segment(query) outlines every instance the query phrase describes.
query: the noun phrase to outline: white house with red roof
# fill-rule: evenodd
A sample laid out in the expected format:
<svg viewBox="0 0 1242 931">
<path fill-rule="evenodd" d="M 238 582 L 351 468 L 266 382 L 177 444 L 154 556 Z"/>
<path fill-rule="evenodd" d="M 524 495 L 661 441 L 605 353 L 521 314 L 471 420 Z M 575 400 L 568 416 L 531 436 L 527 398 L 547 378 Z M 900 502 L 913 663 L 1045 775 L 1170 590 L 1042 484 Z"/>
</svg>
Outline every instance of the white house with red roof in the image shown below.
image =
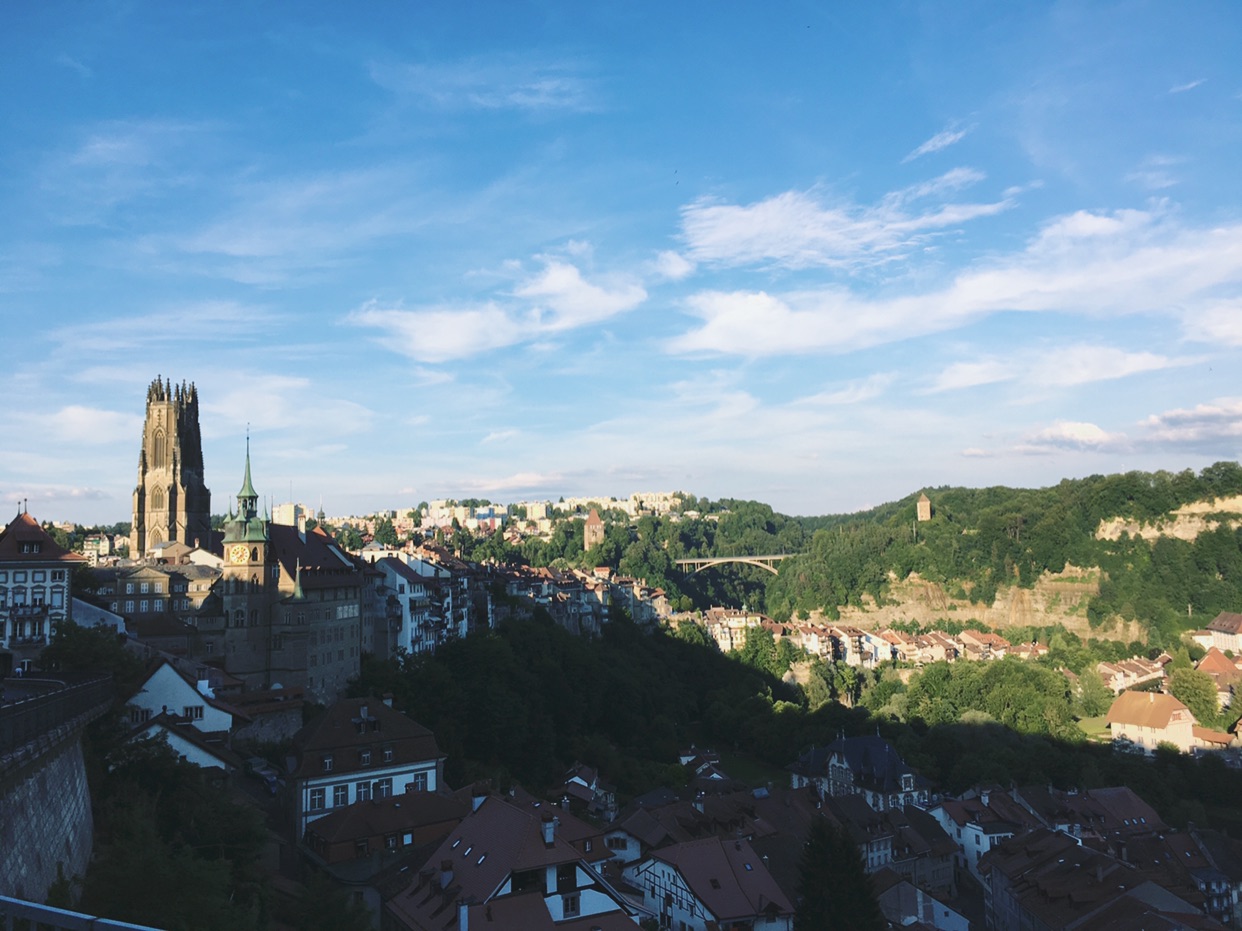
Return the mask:
<svg viewBox="0 0 1242 931">
<path fill-rule="evenodd" d="M 351 698 L 336 702 L 320 717 L 302 728 L 294 737 L 288 769 L 294 802 L 295 836 L 301 840 L 309 822 L 352 803 L 409 792 L 436 791 L 441 787 L 444 759 L 430 730 L 375 698 Z"/>
<path fill-rule="evenodd" d="M 622 931 L 635 931 L 634 909 L 601 873 L 609 854 L 601 832 L 566 812 L 532 800 L 485 795 L 474 800 L 474 809 L 445 839 L 410 883 L 386 902 L 383 928 L 419 931 L 554 931 Z"/>
<path fill-rule="evenodd" d="M 48 644 L 58 624 L 72 618 L 71 579 L 73 568 L 86 562 L 85 557 L 66 551 L 25 511 L 20 511 L 0 533 L 0 676 L 17 667 L 29 669 Z"/>
<path fill-rule="evenodd" d="M 653 851 L 644 859 L 627 867 L 624 872 L 627 881 L 642 892 L 646 910 L 657 916 L 661 927 L 696 931 L 732 927 L 789 931 L 793 926 L 794 907 L 770 873 L 762 858 L 745 839 L 728 840 L 710 837 L 664 847 Z"/>
<path fill-rule="evenodd" d="M 1212 641 L 1211 645 L 1222 651 L 1230 651 L 1236 654 L 1242 653 L 1242 613 L 1228 612 L 1221 612 L 1216 618 L 1207 625 L 1206 629 L 1211 635 Z"/>
</svg>

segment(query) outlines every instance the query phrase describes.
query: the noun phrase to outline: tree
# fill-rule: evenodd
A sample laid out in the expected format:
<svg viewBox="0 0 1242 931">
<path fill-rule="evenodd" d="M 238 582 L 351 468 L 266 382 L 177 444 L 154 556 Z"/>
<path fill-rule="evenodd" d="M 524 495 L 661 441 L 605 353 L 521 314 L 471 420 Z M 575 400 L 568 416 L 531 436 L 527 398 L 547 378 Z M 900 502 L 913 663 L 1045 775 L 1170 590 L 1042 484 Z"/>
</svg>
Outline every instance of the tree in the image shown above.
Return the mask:
<svg viewBox="0 0 1242 931">
<path fill-rule="evenodd" d="M 794 919 L 794 931 L 882 931 L 886 926 L 860 853 L 845 830 L 829 821 L 826 817 L 817 817 L 812 824 L 799 866 L 799 889 L 801 900 Z"/>
<path fill-rule="evenodd" d="M 398 536 L 393 523 L 389 517 L 385 516 L 376 522 L 374 537 L 375 541 L 386 546 L 395 547 L 398 545 Z"/>
<path fill-rule="evenodd" d="M 1168 681 L 1168 690 L 1173 696 L 1186 705 L 1199 723 L 1209 727 L 1214 724 L 1219 713 L 1219 706 L 1216 686 L 1214 680 L 1205 672 L 1188 668 L 1174 670 Z"/>
<path fill-rule="evenodd" d="M 1104 681 L 1098 670 L 1092 667 L 1085 668 L 1079 677 L 1078 707 L 1083 717 L 1094 717 L 1105 713 L 1111 705 L 1113 694 Z"/>
</svg>

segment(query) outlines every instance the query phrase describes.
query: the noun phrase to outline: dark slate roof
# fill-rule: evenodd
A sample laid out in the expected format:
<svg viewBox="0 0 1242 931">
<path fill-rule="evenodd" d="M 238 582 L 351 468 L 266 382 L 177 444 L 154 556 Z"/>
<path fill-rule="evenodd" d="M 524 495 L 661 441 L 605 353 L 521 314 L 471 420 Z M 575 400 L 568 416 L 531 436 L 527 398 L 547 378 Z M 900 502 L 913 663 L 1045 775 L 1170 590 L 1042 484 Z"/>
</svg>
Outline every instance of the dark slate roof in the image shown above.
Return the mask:
<svg viewBox="0 0 1242 931">
<path fill-rule="evenodd" d="M 342 700 L 331 706 L 323 716 L 302 728 L 294 737 L 292 751 L 295 761 L 290 774 L 297 778 L 308 778 L 324 774 L 323 755 L 333 754 L 333 772 L 347 773 L 442 759 L 442 755 L 430 730 L 375 698 L 352 698 Z M 372 763 L 365 768 L 359 764 L 357 750 L 373 749 Z M 390 745 L 394 751 L 392 762 L 384 763 L 378 751 Z M 366 708 L 365 720 L 361 713 Z"/>
</svg>

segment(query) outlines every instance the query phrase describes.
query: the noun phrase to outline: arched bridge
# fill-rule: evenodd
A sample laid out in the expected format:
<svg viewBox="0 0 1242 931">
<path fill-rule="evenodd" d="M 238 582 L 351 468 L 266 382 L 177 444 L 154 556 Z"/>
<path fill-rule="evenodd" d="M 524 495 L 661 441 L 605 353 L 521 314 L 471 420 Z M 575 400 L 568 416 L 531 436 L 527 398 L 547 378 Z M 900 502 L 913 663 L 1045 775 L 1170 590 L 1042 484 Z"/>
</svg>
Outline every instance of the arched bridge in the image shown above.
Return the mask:
<svg viewBox="0 0 1242 931">
<path fill-rule="evenodd" d="M 773 555 L 737 556 L 727 556 L 683 559 L 674 561 L 676 566 L 688 570 L 687 574 L 691 575 L 703 569 L 719 565 L 733 563 L 740 563 L 758 567 L 774 574 L 778 574 L 776 563 L 795 554 L 777 554 Z"/>
</svg>

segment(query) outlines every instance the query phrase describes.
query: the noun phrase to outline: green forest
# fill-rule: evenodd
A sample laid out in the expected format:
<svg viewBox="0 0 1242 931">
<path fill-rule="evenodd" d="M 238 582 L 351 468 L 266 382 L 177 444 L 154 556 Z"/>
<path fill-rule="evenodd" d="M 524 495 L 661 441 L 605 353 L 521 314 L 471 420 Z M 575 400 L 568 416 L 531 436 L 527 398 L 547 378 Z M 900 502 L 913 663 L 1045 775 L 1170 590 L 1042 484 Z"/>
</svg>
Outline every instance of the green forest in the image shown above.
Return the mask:
<svg viewBox="0 0 1242 931">
<path fill-rule="evenodd" d="M 1116 542 L 1095 538 L 1101 521 L 1117 518 L 1156 523 L 1183 505 L 1242 494 L 1242 465 L 1221 461 L 1198 472 L 1137 472 L 1066 480 L 1043 489 L 938 487 L 926 489 L 934 508 L 931 521 L 916 521 L 917 492 L 869 511 L 824 517 L 790 517 L 756 501 L 687 499 L 680 513 L 630 520 L 620 511 L 605 512 L 606 540 L 584 552 L 582 521 L 559 523 L 550 539 L 531 538 L 512 546 L 499 535 L 477 536 L 458 529 L 445 541 L 468 559 L 532 565 L 588 568 L 606 565 L 666 590 L 676 610 L 702 609 L 714 605 L 748 606 L 783 621 L 820 612 L 834 619 L 843 606 L 862 604 L 865 596 L 884 604 L 892 579 L 905 579 L 912 572 L 942 585 L 950 595 L 989 605 L 1003 586 L 1032 586 L 1043 572 L 1060 573 L 1067 565 L 1100 570 L 1101 590 L 1086 607 L 1092 626 L 1105 627 L 1111 619 L 1137 620 L 1149 631 L 1150 646 L 1175 648 L 1182 632 L 1242 603 L 1242 530 L 1231 528 L 1227 520 L 1190 542 L 1163 536 L 1153 542 L 1124 534 Z M 777 576 L 751 566 L 729 566 L 687 576 L 674 563 L 688 557 L 796 554 L 780 562 Z"/>
<path fill-rule="evenodd" d="M 644 630 L 618 616 L 597 640 L 574 637 L 541 616 L 447 645 L 435 654 L 385 662 L 368 659 L 353 694 L 394 694 L 396 705 L 433 730 L 447 756 L 446 779 L 453 784 L 488 778 L 502 785 L 518 782 L 535 791 L 555 786 L 569 765 L 577 760 L 598 767 L 626 799 L 660 785 L 684 785 L 689 775 L 677 762 L 677 751 L 695 742 L 721 751 L 726 769 L 753 781 L 786 782 L 785 767 L 809 746 L 826 744 L 837 737 L 878 732 L 890 739 L 907 760 L 943 790 L 955 792 L 980 783 L 1050 784 L 1065 788 L 1129 784 L 1174 824 L 1206 820 L 1242 829 L 1235 801 L 1242 788 L 1242 774 L 1212 757 L 1200 760 L 1161 750 L 1152 761 L 1121 754 L 1089 739 L 1076 723 L 1112 697 L 1086 687 L 1077 692 L 1051 661 L 931 664 L 904 686 L 892 667 L 869 671 L 816 663 L 812 680 L 801 686 L 775 675 L 761 643 L 730 657 L 688 634 Z"/>
</svg>

